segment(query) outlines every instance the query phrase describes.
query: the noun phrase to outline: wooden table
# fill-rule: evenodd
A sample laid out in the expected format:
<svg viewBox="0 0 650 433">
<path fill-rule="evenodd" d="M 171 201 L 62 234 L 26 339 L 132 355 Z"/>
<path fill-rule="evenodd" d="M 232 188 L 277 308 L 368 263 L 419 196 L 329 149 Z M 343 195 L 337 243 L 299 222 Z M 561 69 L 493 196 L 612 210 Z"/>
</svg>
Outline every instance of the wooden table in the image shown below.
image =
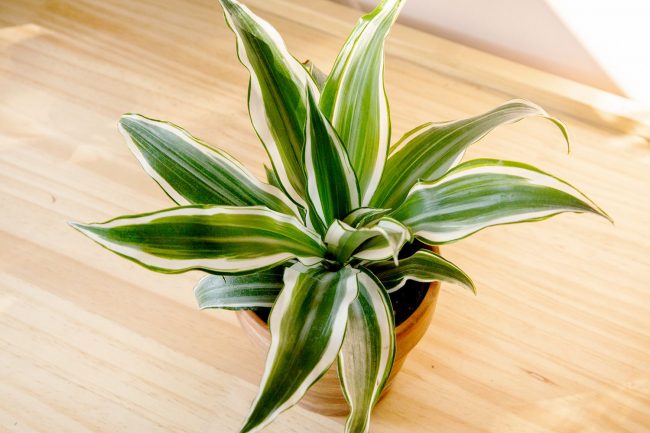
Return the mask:
<svg viewBox="0 0 650 433">
<path fill-rule="evenodd" d="M 66 220 L 93 221 L 170 206 L 168 200 L 140 168 L 117 133 L 116 121 L 121 113 L 133 111 L 176 122 L 203 138 L 228 150 L 261 175 L 265 156 L 250 126 L 245 103 L 247 76 L 235 57 L 233 39 L 214 0 L 77 0 L 25 0 L 0 2 L 0 432 L 236 432 L 255 393 L 261 361 L 237 325 L 232 312 L 198 312 L 191 289 L 199 273 L 171 276 L 156 275 L 101 249 L 66 226 Z M 408 360 L 390 395 L 378 405 L 373 420 L 373 432 L 650 432 L 650 160 L 648 110 L 629 101 L 403 27 L 397 27 L 388 46 L 387 79 L 395 137 L 419 123 L 474 115 L 515 96 L 534 99 L 567 122 L 573 139 L 573 152 L 567 157 L 559 132 L 544 120 L 531 120 L 499 129 L 470 151 L 470 155 L 524 160 L 573 181 L 615 218 L 615 227 L 593 216 L 564 215 L 542 223 L 489 229 L 442 251 L 467 271 L 479 285 L 479 297 L 445 285 L 432 328 Z M 358 13 L 322 0 L 249 0 L 252 8 L 279 28 L 296 56 L 328 68 Z M 325 418 L 296 407 L 279 418 L 268 432 L 340 432 L 343 419 Z"/>
</svg>

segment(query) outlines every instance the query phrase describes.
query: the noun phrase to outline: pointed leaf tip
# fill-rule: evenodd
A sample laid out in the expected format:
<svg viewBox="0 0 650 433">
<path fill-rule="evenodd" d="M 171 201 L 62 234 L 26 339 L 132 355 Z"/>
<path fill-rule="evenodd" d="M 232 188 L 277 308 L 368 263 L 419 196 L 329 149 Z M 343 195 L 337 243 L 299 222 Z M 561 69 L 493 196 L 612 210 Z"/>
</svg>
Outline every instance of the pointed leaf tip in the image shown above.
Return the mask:
<svg viewBox="0 0 650 433">
<path fill-rule="evenodd" d="M 460 268 L 448 260 L 431 251 L 423 249 L 408 257 L 401 260 L 399 266 L 394 266 L 391 262 L 387 261 L 369 264 L 368 268 L 379 278 L 389 294 L 401 289 L 408 280 L 423 282 L 444 281 L 451 283 L 470 290 L 476 295 L 476 288 L 471 278 Z"/>
<path fill-rule="evenodd" d="M 371 203 L 372 207 L 382 207 L 389 208 L 398 206 L 405 197 L 409 189 L 421 180 L 433 180 L 437 179 L 459 164 L 468 148 L 500 125 L 510 124 L 532 117 L 541 117 L 551 122 L 560 129 L 567 144 L 567 150 L 570 149 L 568 133 L 565 125 L 559 120 L 551 116 L 541 107 L 531 102 L 519 98 L 507 102 L 494 109 L 474 117 L 447 122 L 425 124 L 413 129 L 403 136 L 391 149 L 384 173 Z"/>
<path fill-rule="evenodd" d="M 594 213 L 611 220 L 608 215 L 583 193 L 564 181 L 527 164 L 503 160 L 481 159 L 469 161 L 456 167 L 438 180 L 418 183 L 411 190 L 402 204 L 390 215 L 411 229 L 419 239 L 428 244 L 443 244 L 461 239 L 490 226 L 522 222 L 543 220 L 564 212 Z"/>
<path fill-rule="evenodd" d="M 67 221 L 67 224 L 74 229 L 78 231 L 82 231 L 83 224 L 72 221 Z"/>
<path fill-rule="evenodd" d="M 199 206 L 187 206 L 163 210 L 158 212 L 120 217 L 103 223 L 88 225 L 74 223 L 73 227 L 104 247 L 126 258 L 155 271 L 167 273 L 177 273 L 195 269 L 211 270 L 219 273 L 234 274 L 266 269 L 296 258 L 309 266 L 321 261 L 326 248 L 319 237 L 305 228 L 296 218 L 261 207 Z"/>
<path fill-rule="evenodd" d="M 307 181 L 307 193 L 310 209 L 317 214 L 324 227 L 328 227 L 336 219 L 341 219 L 351 211 L 359 206 L 359 192 L 357 180 L 343 143 L 329 121 L 320 110 L 313 91 L 310 87 L 306 85 L 307 111 L 307 119 L 305 127 L 305 144 L 303 152 L 303 163 Z"/>
<path fill-rule="evenodd" d="M 389 106 L 384 84 L 384 42 L 405 1 L 400 0 L 384 0 L 372 11 L 361 18 L 353 30 L 340 52 L 325 83 L 321 97 L 320 106 L 324 114 L 329 118 L 345 145 L 359 184 L 362 206 L 369 204 L 381 178 L 387 157 L 391 131 Z"/>
<path fill-rule="evenodd" d="M 93 224 L 86 224 L 72 221 L 68 221 L 67 224 L 74 229 L 83 234 L 86 236 L 90 237 L 90 233 L 92 233 L 92 230 Z"/>
<path fill-rule="evenodd" d="M 318 90 L 309 73 L 289 52 L 279 33 L 267 22 L 236 1 L 222 0 L 221 3 L 228 26 L 235 34 L 238 58 L 250 74 L 248 104 L 250 118 L 258 136 L 266 149 L 284 191 L 300 206 L 306 207 L 305 196 L 305 178 L 302 166 L 302 150 L 304 142 L 304 133 L 306 106 L 307 102 L 303 90 L 305 86 L 312 86 L 318 94 Z"/>
<path fill-rule="evenodd" d="M 261 182 L 247 169 L 232 156 L 194 136 L 184 129 L 170 122 L 156 120 L 137 114 L 125 114 L 118 123 L 118 127 L 127 145 L 147 173 L 177 205 L 204 204 L 235 206 L 253 206 L 260 205 L 281 213 L 300 217 L 300 212 L 293 202 L 278 188 Z"/>
</svg>

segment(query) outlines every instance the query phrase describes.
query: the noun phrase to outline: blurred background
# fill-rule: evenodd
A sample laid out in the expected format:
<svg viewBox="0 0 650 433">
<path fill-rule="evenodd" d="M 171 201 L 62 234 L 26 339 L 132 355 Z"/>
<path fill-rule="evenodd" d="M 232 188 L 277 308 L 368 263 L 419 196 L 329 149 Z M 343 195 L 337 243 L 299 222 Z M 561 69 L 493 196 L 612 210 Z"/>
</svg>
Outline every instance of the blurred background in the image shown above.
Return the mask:
<svg viewBox="0 0 650 433">
<path fill-rule="evenodd" d="M 648 52 L 650 40 L 650 1 L 643 0 L 465 0 L 409 0 L 401 16 L 401 22 L 428 32 L 567 78 L 643 102 L 650 102 L 650 56 Z M 366 11 L 376 4 L 376 0 L 333 0 Z"/>
</svg>

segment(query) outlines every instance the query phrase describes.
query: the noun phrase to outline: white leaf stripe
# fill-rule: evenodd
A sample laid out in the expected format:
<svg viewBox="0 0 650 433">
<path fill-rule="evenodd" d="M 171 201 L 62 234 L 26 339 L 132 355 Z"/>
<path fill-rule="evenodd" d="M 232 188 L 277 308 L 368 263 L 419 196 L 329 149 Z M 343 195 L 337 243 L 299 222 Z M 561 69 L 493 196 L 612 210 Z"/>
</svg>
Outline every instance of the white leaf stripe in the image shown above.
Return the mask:
<svg viewBox="0 0 650 433">
<path fill-rule="evenodd" d="M 329 251 L 336 255 L 337 259 L 342 262 L 347 261 L 357 248 L 366 241 L 371 238 L 382 235 L 378 230 L 370 229 L 356 229 L 341 221 L 336 220 L 329 227 L 324 239 Z"/>
<path fill-rule="evenodd" d="M 247 309 L 263 307 L 272 307 L 283 286 L 283 276 L 284 268 L 277 267 L 268 270 L 242 275 L 208 275 L 201 279 L 194 289 L 195 296 L 201 309 L 212 308 L 239 309 Z"/>
<path fill-rule="evenodd" d="M 367 207 L 362 207 L 354 210 L 347 215 L 342 221 L 354 227 L 362 226 L 367 224 L 372 220 L 380 217 L 390 212 L 390 209 L 379 209 Z"/>
<path fill-rule="evenodd" d="M 391 302 L 380 282 L 365 269 L 357 275 L 359 295 L 350 306 L 345 339 L 338 357 L 338 369 L 343 391 L 351 409 L 346 424 L 346 433 L 368 433 L 370 416 L 372 409 L 379 399 L 391 371 L 395 354 L 395 327 Z"/>
<path fill-rule="evenodd" d="M 345 262 L 351 257 L 366 260 L 383 260 L 392 256 L 396 257 L 403 245 L 411 238 L 409 230 L 398 221 L 391 218 L 384 217 L 371 226 L 355 228 L 342 221 L 336 220 L 329 228 L 325 236 L 325 242 L 330 252 L 336 256 L 338 261 Z"/>
<path fill-rule="evenodd" d="M 279 189 L 282 188 L 280 183 L 274 170 L 266 165 L 264 165 L 264 168 L 267 181 L 268 184 L 275 187 Z"/>
<path fill-rule="evenodd" d="M 391 146 L 390 153 L 391 156 L 407 147 L 412 140 L 417 136 L 431 128 L 442 130 L 444 135 L 440 136 L 437 140 L 443 142 L 452 135 L 460 130 L 478 126 L 485 123 L 486 124 L 482 131 L 490 131 L 496 127 L 509 124 L 516 123 L 528 117 L 541 117 L 550 121 L 556 125 L 569 147 L 570 143 L 567 129 L 563 122 L 554 117 L 550 116 L 547 111 L 537 104 L 527 100 L 521 99 L 511 99 L 498 107 L 476 116 L 465 119 L 451 121 L 437 122 L 429 122 L 421 125 L 406 133 L 395 145 Z M 482 138 L 484 134 L 479 132 L 478 137 Z"/>
<path fill-rule="evenodd" d="M 299 263 L 285 270 L 284 279 L 284 286 L 271 312 L 269 326 L 272 338 L 265 369 L 261 381 L 259 393 L 255 400 L 250 414 L 241 430 L 242 433 L 257 432 L 270 423 L 277 415 L 297 403 L 312 385 L 331 365 L 336 359 L 344 337 L 349 306 L 357 295 L 357 270 L 347 267 L 343 268 L 337 272 L 331 272 L 319 267 L 307 268 Z M 301 369 L 293 369 L 292 374 L 287 374 L 287 366 L 294 366 L 299 358 Z M 306 317 L 303 311 L 311 311 Z M 309 352 L 304 351 L 308 346 Z"/>
<path fill-rule="evenodd" d="M 354 254 L 354 257 L 364 260 L 373 261 L 383 260 L 392 257 L 397 264 L 399 252 L 406 242 L 410 242 L 413 238 L 410 230 L 400 222 L 390 217 L 383 217 L 373 223 L 368 228 L 376 230 L 381 234 L 383 241 L 378 238 L 371 239 L 360 247 Z"/>
<path fill-rule="evenodd" d="M 389 157 L 400 150 L 407 145 L 424 130 L 432 126 L 441 127 L 452 123 L 454 122 L 440 122 L 442 123 L 427 122 L 412 129 L 404 134 L 395 144 L 390 146 L 389 153 Z"/>
<path fill-rule="evenodd" d="M 407 133 L 391 150 L 382 179 L 372 201 L 372 205 L 390 208 L 399 205 L 410 188 L 419 180 L 435 180 L 460 163 L 467 148 L 478 141 L 492 130 L 501 125 L 517 122 L 529 117 L 543 117 L 554 123 L 561 131 L 568 144 L 568 135 L 565 126 L 558 120 L 549 116 L 547 112 L 537 105 L 524 100 L 512 100 L 494 109 L 471 118 L 456 121 L 424 124 Z"/>
<path fill-rule="evenodd" d="M 540 220 L 564 212 L 591 212 L 610 219 L 603 211 L 582 193 L 563 181 L 528 165 L 509 161 L 484 159 L 470 161 L 459 166 L 438 180 L 431 182 L 421 182 L 411 189 L 404 203 L 390 215 L 408 226 L 418 238 L 427 243 L 440 244 L 458 240 L 489 226 L 519 222 Z"/>
<path fill-rule="evenodd" d="M 384 87 L 383 70 L 384 57 L 383 52 L 384 39 L 403 5 L 404 0 L 383 0 L 375 10 L 363 17 L 352 32 L 337 58 L 323 90 L 321 101 L 321 107 L 341 137 L 347 148 L 350 159 L 358 178 L 361 194 L 361 205 L 368 204 L 380 180 L 388 152 L 388 147 L 390 140 L 390 123 L 388 103 Z"/>
<path fill-rule="evenodd" d="M 302 63 L 307 70 L 310 74 L 313 79 L 319 90 L 323 90 L 322 89 L 327 79 L 327 74 L 321 71 L 312 61 L 308 60 Z"/>
<path fill-rule="evenodd" d="M 143 153 L 138 145 L 134 141 L 130 133 L 125 128 L 121 120 L 118 124 L 118 130 L 123 137 L 127 145 L 147 174 L 158 183 L 163 190 L 174 202 L 180 206 L 193 204 L 174 189 L 160 173 L 152 167 L 149 161 Z M 121 118 L 127 118 L 137 116 L 137 115 L 126 114 Z"/>
<path fill-rule="evenodd" d="M 307 177 L 307 191 L 310 203 L 325 226 L 329 226 L 335 219 L 342 218 L 359 205 L 359 196 L 357 180 L 344 147 L 336 133 L 327 119 L 320 111 L 310 91 L 308 89 L 308 98 L 306 130 L 306 141 L 304 151 L 304 164 Z"/>
<path fill-rule="evenodd" d="M 454 264 L 440 256 L 430 251 L 425 250 L 421 250 L 408 257 L 400 259 L 398 266 L 389 261 L 369 264 L 368 268 L 382 282 L 388 293 L 393 293 L 399 290 L 405 285 L 408 280 L 416 281 L 426 283 L 436 281 L 444 281 L 459 285 L 476 293 L 475 287 L 470 277 Z"/>
<path fill-rule="evenodd" d="M 151 213 L 117 218 L 104 223 L 86 225 L 73 223 L 71 225 L 104 247 L 135 262 L 158 271 L 175 273 L 195 269 L 205 269 L 223 273 L 238 273 L 271 267 L 295 258 L 309 265 L 321 262 L 325 248 L 319 237 L 305 228 L 296 218 L 259 207 L 233 207 L 217 206 L 207 207 L 187 206 Z"/>
<path fill-rule="evenodd" d="M 280 35 L 271 25 L 254 14 L 245 6 L 234 0 L 220 0 L 224 11 L 227 23 L 236 36 L 238 57 L 250 74 L 249 99 L 249 112 L 254 128 L 269 154 L 272 164 L 280 182 L 289 196 L 301 206 L 306 207 L 304 197 L 304 177 L 301 166 L 305 113 L 304 87 L 309 86 L 316 96 L 320 93 L 308 72 L 288 51 L 286 46 Z M 280 83 L 274 79 L 281 76 L 289 78 Z M 265 49 L 261 50 L 256 44 L 264 45 Z M 268 54 L 272 58 L 264 58 Z"/>
<path fill-rule="evenodd" d="M 279 212 L 300 216 L 298 208 L 279 188 L 261 182 L 241 164 L 225 152 L 211 147 L 185 130 L 169 122 L 154 120 L 138 114 L 124 114 L 117 125 L 127 144 L 145 170 L 178 205 L 201 204 L 244 206 L 262 205 Z"/>
</svg>

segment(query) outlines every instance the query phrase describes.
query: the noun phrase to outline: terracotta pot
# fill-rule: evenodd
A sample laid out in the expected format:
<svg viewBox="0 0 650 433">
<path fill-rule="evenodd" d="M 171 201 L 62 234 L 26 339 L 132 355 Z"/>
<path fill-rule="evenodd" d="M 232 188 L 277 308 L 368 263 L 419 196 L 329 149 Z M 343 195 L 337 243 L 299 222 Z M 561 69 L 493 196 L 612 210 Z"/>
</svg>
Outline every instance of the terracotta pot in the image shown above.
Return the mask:
<svg viewBox="0 0 650 433">
<path fill-rule="evenodd" d="M 440 282 L 432 282 L 424 298 L 418 308 L 413 312 L 411 316 L 396 328 L 396 352 L 394 365 L 386 387 L 383 391 L 382 397 L 386 395 L 395 377 L 400 370 L 408 354 L 422 338 L 428 328 L 432 318 L 439 292 Z M 348 407 L 341 390 L 335 363 L 310 389 L 300 402 L 299 405 L 311 411 L 330 416 L 342 416 L 348 414 Z M 266 323 L 251 311 L 238 311 L 237 315 L 241 326 L 260 350 L 260 354 L 265 355 L 270 345 L 271 336 Z M 433 248 L 434 252 L 439 252 L 438 248 Z"/>
</svg>

